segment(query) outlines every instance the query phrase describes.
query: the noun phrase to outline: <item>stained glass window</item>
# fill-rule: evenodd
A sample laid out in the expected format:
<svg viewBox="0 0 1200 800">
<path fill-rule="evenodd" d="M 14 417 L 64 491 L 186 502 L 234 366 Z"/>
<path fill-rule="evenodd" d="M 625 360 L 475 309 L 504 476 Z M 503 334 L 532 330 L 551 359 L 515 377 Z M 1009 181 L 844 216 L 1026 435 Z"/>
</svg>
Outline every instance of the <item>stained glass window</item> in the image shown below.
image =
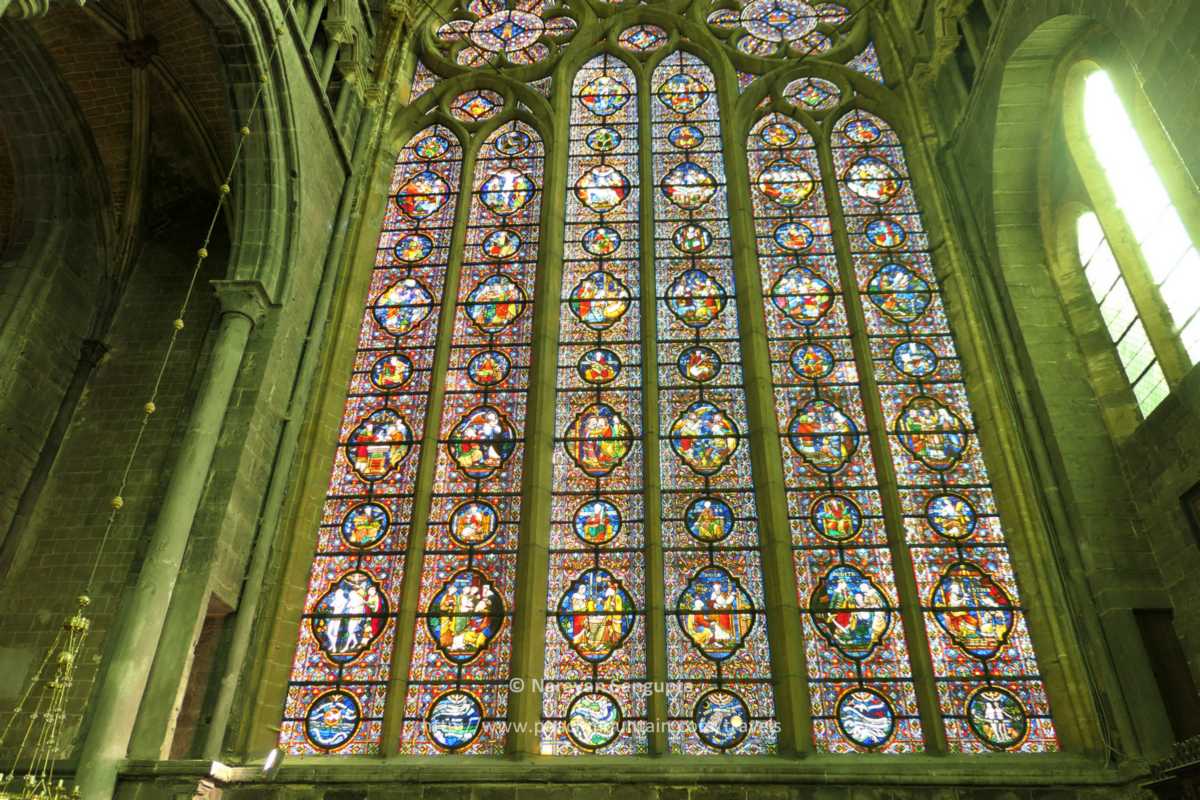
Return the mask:
<svg viewBox="0 0 1200 800">
<path fill-rule="evenodd" d="M 740 0 L 711 11 L 702 43 L 658 8 L 652 24 L 572 2 L 468 0 L 425 20 L 411 92 L 433 108 L 396 162 L 313 562 L 280 740 L 292 754 L 493 754 L 535 746 L 545 755 L 765 754 L 779 747 L 775 692 L 808 693 L 810 707 L 793 709 L 820 752 L 912 753 L 945 736 L 952 751 L 1046 751 L 1058 746 L 899 139 L 880 118 L 854 107 L 854 70 L 883 83 L 873 43 L 839 66 L 827 61 L 862 23 L 841 4 L 798 0 Z M 773 675 L 764 571 L 766 533 L 792 556 L 766 575 L 794 582 L 800 620 L 771 617 L 772 633 L 802 636 L 807 675 Z M 1081 256 L 1098 297 L 1116 291 L 1111 265 L 1081 220 Z M 734 108 L 757 91 L 749 139 L 726 148 L 719 107 Z M 531 672 L 540 703 L 509 703 L 515 647 L 523 647 L 519 678 Z M 743 353 L 769 353 L 770 385 L 745 387 Z M 1131 349 L 1127 367 L 1151 390 L 1157 365 Z M 690 53 L 696 45 L 725 48 L 738 68 Z M 786 511 L 786 529 L 760 532 L 760 514 Z M 754 467 L 750 454 L 772 453 L 777 435 L 783 462 Z M 1142 340 L 1123 315 L 1117 345 Z M 566 123 L 540 133 L 533 125 L 549 112 Z M 817 76 L 792 68 L 805 59 L 827 62 Z M 727 174 L 742 175 L 745 154 L 749 185 L 727 185 Z M 568 47 L 581 66 L 559 69 Z M 513 641 L 516 621 L 534 640 Z"/>
<path fill-rule="evenodd" d="M 1106 328 L 1143 415 L 1148 415 L 1166 396 L 1169 389 L 1125 280 L 1094 212 L 1089 211 L 1079 216 L 1076 223 L 1076 237 L 1079 257 L 1087 282 L 1098 305 Z"/>
<path fill-rule="evenodd" d="M 691 53 L 677 52 L 666 57 L 654 71 L 652 110 L 657 314 L 662 521 L 668 622 L 667 695 L 670 749 L 686 753 L 771 751 L 775 746 L 774 707 L 745 400 L 718 104 L 712 71 Z"/>
<path fill-rule="evenodd" d="M 546 753 L 625 753 L 645 751 L 646 742 L 647 695 L 639 685 L 647 680 L 642 433 L 642 365 L 640 292 L 638 106 L 633 72 L 611 54 L 593 58 L 578 71 L 573 82 L 566 204 L 566 238 L 559 333 L 554 480 L 544 674 L 542 751 Z"/>
<path fill-rule="evenodd" d="M 503 123 L 484 140 L 477 158 L 440 425 L 437 458 L 401 744 L 403 753 L 498 752 L 504 743 L 523 465 L 525 418 L 542 187 L 543 147 L 540 135 L 527 124 L 516 120 Z"/>
<path fill-rule="evenodd" d="M 953 751 L 1005 750 L 1044 751 L 1058 747 L 1005 540 L 957 360 L 900 140 L 883 119 L 858 109 L 840 117 L 833 129 L 833 158 L 871 354 L 905 526 L 905 538 L 910 548 L 948 744 Z"/>
<path fill-rule="evenodd" d="M 1100 69 L 1085 76 L 1083 90 L 1083 122 L 1089 143 L 1100 165 L 1116 203 L 1140 249 L 1151 279 L 1175 326 L 1175 330 L 1192 364 L 1200 361 L 1200 256 L 1125 109 L 1109 76 Z"/>
<path fill-rule="evenodd" d="M 768 114 L 753 127 L 748 144 L 757 247 L 771 355 L 779 433 L 786 443 L 783 447 L 799 605 L 803 611 L 815 741 L 821 749 L 833 751 L 866 750 L 900 752 L 924 749 L 877 478 L 869 437 L 815 141 L 802 126 L 779 114 Z"/>
<path fill-rule="evenodd" d="M 293 754 L 378 752 L 406 554 L 413 511 L 413 492 L 425 424 L 438 323 L 462 161 L 459 139 L 439 124 L 416 134 L 400 153 L 394 169 L 346 404 L 316 547 L 280 737 L 281 745 Z"/>
</svg>

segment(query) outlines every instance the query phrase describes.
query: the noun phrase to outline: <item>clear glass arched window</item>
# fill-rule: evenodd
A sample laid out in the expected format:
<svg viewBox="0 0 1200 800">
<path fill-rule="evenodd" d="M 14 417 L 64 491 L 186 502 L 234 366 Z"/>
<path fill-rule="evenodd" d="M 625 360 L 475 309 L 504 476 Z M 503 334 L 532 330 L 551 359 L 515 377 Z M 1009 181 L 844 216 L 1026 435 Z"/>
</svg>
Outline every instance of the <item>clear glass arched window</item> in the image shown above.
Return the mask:
<svg viewBox="0 0 1200 800">
<path fill-rule="evenodd" d="M 396 162 L 317 546 L 280 738 L 290 753 L 502 753 L 527 725 L 541 754 L 771 754 L 784 737 L 821 752 L 917 752 L 944 741 L 949 751 L 1049 751 L 1058 745 L 901 140 L 868 97 L 886 91 L 865 17 L 834 3 L 758 0 L 706 10 L 710 28 L 683 36 L 682 6 L 475 0 L 430 25 L 413 81 L 412 134 Z M 535 679 L 536 703 L 514 693 L 512 678 Z M 781 692 L 808 702 L 791 716 L 779 713 Z"/>
<path fill-rule="evenodd" d="M 1141 412 L 1146 416 L 1168 395 L 1169 385 L 1200 359 L 1200 254 L 1163 180 L 1160 166 L 1152 159 L 1108 72 L 1087 63 L 1072 68 L 1066 113 L 1073 152 L 1096 211 L 1084 213 L 1077 219 L 1076 232 L 1080 261 Z"/>
</svg>

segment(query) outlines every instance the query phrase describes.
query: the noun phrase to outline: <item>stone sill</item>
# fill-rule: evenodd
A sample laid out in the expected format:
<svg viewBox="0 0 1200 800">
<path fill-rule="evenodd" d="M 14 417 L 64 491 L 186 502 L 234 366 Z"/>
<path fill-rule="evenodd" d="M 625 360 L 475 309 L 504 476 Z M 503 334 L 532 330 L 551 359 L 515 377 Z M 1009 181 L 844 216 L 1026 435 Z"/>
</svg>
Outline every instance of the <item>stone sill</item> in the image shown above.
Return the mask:
<svg viewBox="0 0 1200 800">
<path fill-rule="evenodd" d="M 288 757 L 269 781 L 273 784 L 445 784 L 496 783 L 519 784 L 643 784 L 647 783 L 834 784 L 913 786 L 921 785 L 1022 786 L 1118 786 L 1149 777 L 1145 766 L 1133 763 L 1106 767 L 1101 760 L 1072 754 L 996 754 L 944 756 L 867 754 L 815 755 L 800 758 L 775 756 L 671 757 L 458 757 L 450 756 L 377 758 L 371 757 Z M 267 783 L 257 765 L 234 766 L 202 760 L 129 761 L 120 772 L 124 781 L 207 779 L 226 786 Z"/>
</svg>

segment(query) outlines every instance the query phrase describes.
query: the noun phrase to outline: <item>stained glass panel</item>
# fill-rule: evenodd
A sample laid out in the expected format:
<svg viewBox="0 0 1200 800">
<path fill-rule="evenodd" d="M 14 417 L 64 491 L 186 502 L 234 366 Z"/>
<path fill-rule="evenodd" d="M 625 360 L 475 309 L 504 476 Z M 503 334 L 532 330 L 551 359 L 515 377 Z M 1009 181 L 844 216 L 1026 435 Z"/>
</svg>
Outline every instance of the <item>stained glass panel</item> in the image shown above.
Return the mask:
<svg viewBox="0 0 1200 800">
<path fill-rule="evenodd" d="M 903 752 L 921 750 L 923 743 L 876 473 L 870 443 L 815 142 L 802 126 L 780 114 L 768 114 L 753 127 L 747 144 L 757 245 L 772 366 L 779 434 L 783 439 L 784 466 L 799 604 L 803 611 L 814 735 L 818 749 L 837 752 L 860 750 Z"/>
<path fill-rule="evenodd" d="M 445 127 L 433 126 L 415 135 L 400 153 L 394 168 L 352 375 L 316 548 L 280 736 L 281 746 L 291 754 L 364 754 L 378 751 L 413 504 L 413 491 L 426 419 L 431 371 L 462 160 L 458 139 Z"/>
<path fill-rule="evenodd" d="M 757 522 L 741 361 L 718 104 L 712 71 L 695 55 L 676 51 L 655 69 L 651 82 L 655 232 L 662 524 L 666 579 L 669 743 L 672 751 L 690 753 L 773 751 L 776 737 Z"/>
<path fill-rule="evenodd" d="M 988 476 L 984 465 L 956 350 L 949 329 L 900 140 L 885 122 L 870 113 L 855 109 L 839 119 L 833 133 L 833 156 L 858 285 L 905 522 L 905 537 L 911 551 L 948 743 L 954 751 L 1012 750 L 1044 751 L 1057 749 L 1056 737 Z"/>
<path fill-rule="evenodd" d="M 603 54 L 586 63 L 576 74 L 572 92 L 564 255 L 558 356 L 555 448 L 543 700 L 542 752 L 547 753 L 630 753 L 646 751 L 646 707 L 645 580 L 642 433 L 638 127 L 636 80 L 631 70 L 612 55 Z"/>
<path fill-rule="evenodd" d="M 543 146 L 538 133 L 521 121 L 509 121 L 493 131 L 481 147 L 476 165 L 439 435 L 437 459 L 401 745 L 402 753 L 497 753 L 504 747 L 518 529 L 521 507 L 525 417 L 542 190 Z"/>
</svg>

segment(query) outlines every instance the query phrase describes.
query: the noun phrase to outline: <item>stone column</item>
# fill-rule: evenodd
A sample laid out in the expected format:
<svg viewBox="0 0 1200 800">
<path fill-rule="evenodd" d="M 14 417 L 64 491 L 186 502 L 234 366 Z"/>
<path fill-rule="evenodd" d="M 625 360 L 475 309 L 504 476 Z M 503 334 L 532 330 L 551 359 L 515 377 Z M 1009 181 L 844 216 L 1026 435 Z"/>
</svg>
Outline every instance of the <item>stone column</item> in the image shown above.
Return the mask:
<svg viewBox="0 0 1200 800">
<path fill-rule="evenodd" d="M 264 288 L 257 281 L 214 281 L 222 312 L 210 363 L 199 390 L 151 536 L 137 583 L 123 605 L 107 667 L 92 701 L 92 719 L 80 754 L 77 781 L 83 797 L 96 800 L 112 797 L 120 764 L 125 757 L 174 588 L 251 331 L 264 314 L 268 303 Z"/>
</svg>

